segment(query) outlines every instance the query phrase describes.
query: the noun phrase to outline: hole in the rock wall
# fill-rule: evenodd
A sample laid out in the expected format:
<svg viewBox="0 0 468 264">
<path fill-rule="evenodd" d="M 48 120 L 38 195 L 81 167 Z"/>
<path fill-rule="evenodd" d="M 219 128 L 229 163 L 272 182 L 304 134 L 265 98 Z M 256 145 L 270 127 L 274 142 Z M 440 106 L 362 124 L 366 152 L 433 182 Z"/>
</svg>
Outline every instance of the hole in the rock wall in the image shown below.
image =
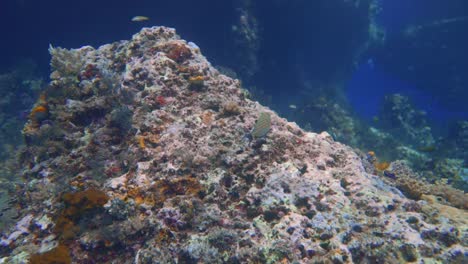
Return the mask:
<svg viewBox="0 0 468 264">
<path fill-rule="evenodd" d="M 78 126 L 87 126 L 91 124 L 94 121 L 101 119 L 105 116 L 107 111 L 103 109 L 91 109 L 91 110 L 80 112 L 75 114 L 72 123 Z"/>
</svg>

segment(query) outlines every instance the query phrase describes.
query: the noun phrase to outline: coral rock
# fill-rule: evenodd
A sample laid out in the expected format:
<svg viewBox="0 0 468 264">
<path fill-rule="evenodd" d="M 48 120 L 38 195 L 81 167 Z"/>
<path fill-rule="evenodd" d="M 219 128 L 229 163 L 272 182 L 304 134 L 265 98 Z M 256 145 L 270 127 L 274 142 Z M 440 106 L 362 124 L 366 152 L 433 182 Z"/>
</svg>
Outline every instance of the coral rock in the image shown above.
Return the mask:
<svg viewBox="0 0 468 264">
<path fill-rule="evenodd" d="M 174 29 L 163 27 L 142 28 L 131 40 L 105 45 L 97 49 L 86 47 L 75 50 L 52 49 L 52 66 L 55 71 L 48 100 L 55 102 L 50 117 L 62 134 L 24 150 L 24 177 L 34 179 L 22 192 L 33 199 L 24 200 L 24 214 L 39 212 L 55 216 L 63 214 L 64 225 L 80 226 L 67 243 L 73 263 L 351 263 L 401 263 L 407 261 L 462 262 L 467 254 L 467 235 L 466 211 L 433 202 L 411 200 L 425 196 L 406 197 L 400 191 L 377 176 L 367 172 L 360 157 L 349 147 L 334 141 L 328 133 L 308 133 L 256 102 L 247 99 L 239 82 L 219 73 L 194 46 L 179 38 Z M 54 229 L 36 230 L 17 239 L 11 254 L 20 255 L 23 249 L 34 255 L 38 250 L 33 240 L 47 237 Z M 68 192 L 76 188 L 70 181 L 80 181 L 89 191 L 75 192 L 63 196 L 64 206 L 55 190 Z M 64 147 L 54 156 L 36 156 L 48 149 L 50 140 Z M 191 89 L 191 78 L 203 75 L 203 89 Z M 47 177 L 35 179 L 38 160 L 41 167 L 50 169 Z M 262 128 L 257 120 L 263 114 L 269 115 Z M 109 200 L 108 210 L 87 210 L 103 206 Z M 165 98 L 164 104 L 156 103 L 158 96 Z M 259 131 L 252 140 L 248 135 L 253 131 Z M 67 105 L 67 99 L 75 100 L 74 106 Z M 76 88 L 91 88 L 88 94 Z M 79 217 L 72 213 L 87 211 Z M 145 142 L 135 141 L 141 136 Z M 117 166 L 118 170 L 106 171 Z"/>
</svg>

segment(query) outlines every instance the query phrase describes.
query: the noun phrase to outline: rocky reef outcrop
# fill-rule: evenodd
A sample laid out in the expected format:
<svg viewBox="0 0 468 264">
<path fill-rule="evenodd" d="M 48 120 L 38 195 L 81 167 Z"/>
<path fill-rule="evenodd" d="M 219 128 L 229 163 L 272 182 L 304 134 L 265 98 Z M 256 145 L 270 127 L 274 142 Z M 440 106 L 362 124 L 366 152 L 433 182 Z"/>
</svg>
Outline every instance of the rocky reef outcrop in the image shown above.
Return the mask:
<svg viewBox="0 0 468 264">
<path fill-rule="evenodd" d="M 181 39 L 173 29 L 163 27 L 143 28 L 129 40 L 101 46 L 97 49 L 88 46 L 72 50 L 52 48 L 52 82 L 35 107 L 41 115 L 32 115 L 23 131 L 27 144 L 18 154 L 22 167 L 21 174 L 28 181 L 17 189 L 18 205 L 22 210 L 17 223 L 2 231 L 0 251 L 2 263 L 72 263 L 396 263 L 424 261 L 466 263 L 468 240 L 466 211 L 442 204 L 435 199 L 409 198 L 379 176 L 367 171 L 361 158 L 349 147 L 334 141 L 329 134 L 305 132 L 264 106 L 248 99 L 239 81 L 221 74 L 205 59 L 196 45 Z"/>
</svg>

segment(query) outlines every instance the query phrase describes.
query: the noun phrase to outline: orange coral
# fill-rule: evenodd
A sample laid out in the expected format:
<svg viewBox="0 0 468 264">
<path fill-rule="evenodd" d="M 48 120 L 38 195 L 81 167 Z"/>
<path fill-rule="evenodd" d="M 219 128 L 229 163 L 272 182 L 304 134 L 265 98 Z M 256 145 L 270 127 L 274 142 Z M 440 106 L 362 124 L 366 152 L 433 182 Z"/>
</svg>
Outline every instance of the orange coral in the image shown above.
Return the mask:
<svg viewBox="0 0 468 264">
<path fill-rule="evenodd" d="M 204 76 L 200 75 L 195 76 L 189 77 L 189 83 L 195 85 L 202 85 L 204 81 Z"/>
<path fill-rule="evenodd" d="M 75 209 L 81 212 L 87 210 L 103 206 L 109 199 L 107 195 L 103 192 L 99 190 L 93 189 L 89 189 L 84 191 L 73 193 L 67 193 L 62 196 L 62 200 L 70 207 L 68 208 L 76 207 Z"/>
<path fill-rule="evenodd" d="M 143 136 L 137 136 L 138 146 L 139 144 L 140 149 L 144 149 L 146 148 L 145 139 Z"/>
<path fill-rule="evenodd" d="M 75 221 L 83 215 L 86 211 L 103 206 L 109 199 L 107 195 L 103 192 L 99 190 L 91 189 L 74 193 L 65 193 L 62 197 L 62 199 L 65 203 L 65 208 L 61 212 L 55 221 L 55 225 L 54 232 L 59 235 L 62 241 L 71 239 L 76 236 L 76 235 L 79 230 L 79 228 L 75 226 Z"/>
<path fill-rule="evenodd" d="M 168 195 L 194 195 L 198 193 L 201 189 L 201 186 L 199 182 L 194 178 L 192 178 L 188 176 L 185 177 L 181 178 L 180 178 L 170 181 L 161 181 L 161 190 L 163 194 Z"/>
<path fill-rule="evenodd" d="M 57 247 L 47 252 L 38 254 L 35 254 L 30 257 L 29 262 L 31 264 L 66 264 L 71 263 L 71 258 L 69 250 L 66 246 L 59 244 Z"/>
<path fill-rule="evenodd" d="M 143 197 L 140 195 L 139 195 L 135 197 L 134 200 L 136 205 L 140 205 L 144 203 L 145 202 L 144 197 Z"/>
<path fill-rule="evenodd" d="M 149 205 L 153 205 L 157 202 L 155 202 L 154 195 L 150 194 L 145 194 L 145 192 L 139 188 L 132 187 L 128 189 L 127 194 L 122 198 L 126 200 L 130 198 L 134 200 L 137 205 L 139 205 L 144 203 Z"/>
<path fill-rule="evenodd" d="M 79 227 L 75 226 L 75 223 L 69 218 L 65 215 L 61 214 L 55 221 L 54 233 L 57 234 L 62 241 L 67 241 L 73 239 L 77 235 L 79 231 Z"/>
<path fill-rule="evenodd" d="M 375 169 L 380 170 L 378 171 L 383 171 L 389 168 L 390 164 L 391 163 L 387 162 L 383 161 L 385 162 L 375 162 L 374 165 Z"/>
<path fill-rule="evenodd" d="M 192 195 L 190 196 L 200 195 L 203 191 L 202 186 L 197 179 L 189 176 L 183 176 L 183 177 L 171 180 L 158 180 L 153 186 L 152 184 L 151 192 L 147 192 L 147 193 L 144 199 L 145 203 L 156 205 L 161 205 L 168 199 L 180 195 Z"/>
<path fill-rule="evenodd" d="M 205 111 L 201 116 L 201 117 L 203 124 L 207 125 L 211 124 L 211 123 L 213 120 L 213 114 L 209 111 Z"/>
</svg>

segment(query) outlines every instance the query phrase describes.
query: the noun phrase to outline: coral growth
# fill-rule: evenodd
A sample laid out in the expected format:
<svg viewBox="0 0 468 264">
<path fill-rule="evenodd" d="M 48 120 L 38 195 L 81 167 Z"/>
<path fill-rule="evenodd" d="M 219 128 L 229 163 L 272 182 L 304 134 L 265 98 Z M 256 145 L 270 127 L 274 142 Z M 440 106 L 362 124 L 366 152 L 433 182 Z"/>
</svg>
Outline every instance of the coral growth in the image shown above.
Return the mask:
<svg viewBox="0 0 468 264">
<path fill-rule="evenodd" d="M 65 207 L 60 212 L 56 219 L 54 231 L 60 238 L 63 241 L 69 240 L 75 237 L 79 231 L 79 227 L 76 224 L 80 218 L 84 217 L 89 210 L 102 207 L 109 199 L 107 195 L 101 191 L 93 189 L 88 189 L 88 190 L 72 193 L 67 193 L 63 194 L 61 199 L 65 203 Z"/>
<path fill-rule="evenodd" d="M 58 245 L 58 246 L 51 250 L 47 252 L 32 255 L 29 260 L 29 264 L 70 264 L 71 262 L 71 257 L 69 251 L 67 247 L 63 245 Z"/>
<path fill-rule="evenodd" d="M 461 191 L 450 186 L 443 182 L 439 182 L 436 184 L 430 184 L 420 175 L 411 169 L 406 162 L 400 161 L 391 162 L 390 170 L 387 172 L 392 175 L 390 183 L 396 187 L 408 197 L 415 200 L 419 200 L 428 195 L 436 196 L 440 198 L 439 202 L 444 203 L 462 209 L 468 209 L 468 195 Z"/>
<path fill-rule="evenodd" d="M 178 43 L 173 43 L 175 44 L 168 44 L 166 47 L 167 57 L 177 62 L 177 63 L 181 63 L 191 58 L 192 56 L 192 51 L 186 45 Z"/>
<path fill-rule="evenodd" d="M 375 168 L 380 171 L 384 171 L 389 168 L 390 164 L 389 162 L 384 161 L 382 162 L 375 162 L 374 165 Z"/>
<path fill-rule="evenodd" d="M 107 195 L 101 191 L 93 189 L 89 189 L 84 191 L 73 193 L 65 193 L 62 197 L 62 199 L 65 203 L 67 208 L 64 213 L 67 216 L 73 217 L 81 214 L 85 211 L 99 207 L 103 206 L 108 200 Z"/>
</svg>

